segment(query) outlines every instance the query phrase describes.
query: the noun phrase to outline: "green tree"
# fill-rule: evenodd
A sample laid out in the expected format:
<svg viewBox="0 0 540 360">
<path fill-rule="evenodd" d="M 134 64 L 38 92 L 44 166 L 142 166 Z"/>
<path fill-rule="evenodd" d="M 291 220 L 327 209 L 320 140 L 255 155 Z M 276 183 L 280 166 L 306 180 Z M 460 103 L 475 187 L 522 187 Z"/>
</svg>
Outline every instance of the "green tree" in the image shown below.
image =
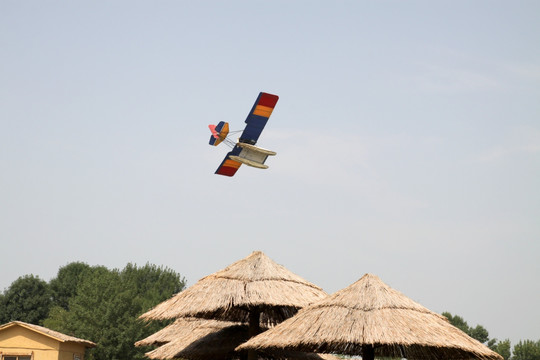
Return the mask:
<svg viewBox="0 0 540 360">
<path fill-rule="evenodd" d="M 514 346 L 513 350 L 513 354 L 511 358 L 513 360 L 540 360 L 540 341 L 525 340 L 521 341 Z"/>
<path fill-rule="evenodd" d="M 492 347 L 492 351 L 493 350 L 499 354 L 506 360 L 510 359 L 511 353 L 511 343 L 509 339 L 505 339 L 505 340 L 499 342 Z"/>
<path fill-rule="evenodd" d="M 451 313 L 447 312 L 443 312 L 442 315 L 446 317 L 452 325 L 456 327 L 466 333 L 469 334 L 470 328 L 466 321 L 460 316 L 456 315 L 452 315 Z"/>
<path fill-rule="evenodd" d="M 487 330 L 483 326 L 479 325 L 473 328 L 469 326 L 465 320 L 461 317 L 457 315 L 453 315 L 448 312 L 443 312 L 442 315 L 446 317 L 452 325 L 458 328 L 464 332 L 468 335 L 482 343 L 486 343 L 491 340 L 489 340 L 489 334 Z M 494 346 L 493 341 L 497 341 L 494 339 L 489 345 Z"/>
<path fill-rule="evenodd" d="M 69 306 L 70 300 L 76 296 L 79 286 L 84 279 L 89 277 L 94 272 L 104 273 L 109 271 L 105 266 L 90 266 L 84 263 L 78 262 L 72 262 L 58 270 L 57 277 L 51 280 L 50 283 L 53 301 L 53 305 L 50 310 L 49 316 L 43 324 L 52 329 L 67 329 L 66 324 L 68 324 Z"/>
<path fill-rule="evenodd" d="M 489 334 L 487 330 L 482 326 L 481 325 L 477 325 L 477 326 L 473 328 L 471 327 L 469 331 L 470 336 L 482 343 L 487 343 L 489 339 Z"/>
<path fill-rule="evenodd" d="M 54 306 L 59 306 L 66 310 L 68 310 L 69 299 L 75 296 L 79 282 L 80 282 L 86 273 L 92 269 L 88 264 L 81 262 L 72 262 L 60 268 L 56 277 L 50 280 L 49 284 L 51 289 L 52 298 Z"/>
<path fill-rule="evenodd" d="M 0 292 L 0 324 L 2 324 L 6 321 L 4 317 L 5 313 L 6 315 L 5 304 L 5 297 L 3 293 L 4 292 Z"/>
<path fill-rule="evenodd" d="M 49 285 L 38 277 L 33 275 L 26 275 L 20 277 L 11 284 L 4 293 L 0 301 L 0 323 L 5 323 L 11 321 L 17 320 L 35 324 L 42 324 L 43 320 L 47 317 L 52 303 Z"/>
<path fill-rule="evenodd" d="M 76 295 L 69 299 L 67 310 L 59 306 L 54 308 L 51 312 L 51 316 L 45 321 L 45 326 L 79 337 L 91 340 L 97 343 L 97 347 L 89 350 L 87 360 L 104 359 L 126 360 L 143 359 L 145 349 L 135 348 L 133 343 L 158 330 L 164 324 L 152 324 L 148 326 L 138 321 L 138 316 L 156 304 L 167 299 L 185 287 L 185 280 L 178 274 L 171 270 L 148 264 L 140 268 L 129 263 L 122 271 L 116 270 L 109 270 L 103 267 L 94 268 L 86 273 L 77 286 Z"/>
<path fill-rule="evenodd" d="M 467 322 L 460 316 L 452 314 L 448 312 L 445 312 L 441 314 L 446 317 L 452 325 L 458 328 L 464 332 L 471 337 L 486 345 L 492 350 L 498 353 L 506 359 L 510 358 L 510 343 L 508 339 L 500 343 L 494 338 L 490 340 L 488 331 L 481 325 L 477 325 L 474 327 L 469 326 Z"/>
</svg>

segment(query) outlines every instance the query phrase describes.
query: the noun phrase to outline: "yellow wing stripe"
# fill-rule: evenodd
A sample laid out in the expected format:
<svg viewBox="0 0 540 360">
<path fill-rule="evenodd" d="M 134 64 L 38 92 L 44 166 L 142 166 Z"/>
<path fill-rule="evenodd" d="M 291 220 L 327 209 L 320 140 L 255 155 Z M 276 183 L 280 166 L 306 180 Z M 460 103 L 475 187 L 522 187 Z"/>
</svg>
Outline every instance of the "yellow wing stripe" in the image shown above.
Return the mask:
<svg viewBox="0 0 540 360">
<path fill-rule="evenodd" d="M 265 117 L 269 118 L 273 110 L 273 108 L 261 105 L 257 105 L 254 110 L 252 114 Z"/>
<path fill-rule="evenodd" d="M 226 159 L 223 165 L 221 166 L 228 167 L 229 167 L 237 169 L 241 166 L 241 163 L 236 161 L 234 161 L 230 159 Z"/>
</svg>

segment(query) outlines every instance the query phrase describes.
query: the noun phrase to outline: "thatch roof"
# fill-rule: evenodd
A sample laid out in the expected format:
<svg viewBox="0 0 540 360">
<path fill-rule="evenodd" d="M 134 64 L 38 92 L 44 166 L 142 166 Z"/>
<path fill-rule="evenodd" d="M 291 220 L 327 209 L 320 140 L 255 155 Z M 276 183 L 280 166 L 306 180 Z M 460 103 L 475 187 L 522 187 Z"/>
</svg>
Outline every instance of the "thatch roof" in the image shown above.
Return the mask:
<svg viewBox="0 0 540 360">
<path fill-rule="evenodd" d="M 151 359 L 177 359 L 179 358 L 193 360 L 227 360 L 240 358 L 240 352 L 235 351 L 235 348 L 249 339 L 249 332 L 248 325 L 242 325 L 237 323 L 202 319 L 179 319 L 172 324 L 167 332 L 160 340 L 170 339 L 173 329 L 177 331 L 170 341 L 154 350 L 144 354 Z M 337 360 L 334 356 L 295 352 L 279 352 L 275 354 L 269 353 L 260 353 L 258 359 L 284 359 L 307 360 Z M 140 345 L 147 345 L 147 339 L 138 342 Z"/>
<path fill-rule="evenodd" d="M 261 313 L 260 322 L 264 325 L 276 324 L 293 315 L 301 308 L 328 296 L 321 288 L 307 281 L 273 261 L 260 251 L 256 251 L 247 257 L 234 263 L 222 270 L 201 279 L 196 284 L 161 303 L 140 317 L 146 320 L 168 319 L 189 316 L 241 322 L 248 322 L 250 311 L 254 309 Z"/>
<path fill-rule="evenodd" d="M 275 350 L 287 350 L 354 355 L 361 355 L 364 359 L 376 357 L 395 357 L 411 359 L 479 359 L 502 360 L 502 357 L 449 323 L 445 317 L 431 311 L 383 283 L 377 276 L 366 274 L 360 280 L 320 301 L 299 311 L 297 315 L 269 330 L 251 339 L 236 349 Z"/>
<path fill-rule="evenodd" d="M 249 339 L 248 330 L 248 325 L 214 326 L 219 321 L 212 321 L 215 323 L 208 326 L 203 325 L 190 331 L 186 331 L 179 334 L 171 341 L 150 352 L 146 353 L 146 356 L 151 359 L 166 359 L 181 358 L 195 360 L 219 359 L 232 358 L 235 347 Z"/>
<path fill-rule="evenodd" d="M 181 338 L 187 340 L 199 337 L 196 337 L 206 335 L 213 331 L 217 331 L 235 325 L 241 325 L 240 323 L 214 320 L 187 317 L 185 318 L 178 318 L 171 324 L 144 339 L 141 340 L 135 343 L 135 346 L 160 346 L 171 342 L 176 339 Z"/>
<path fill-rule="evenodd" d="M 81 344 L 89 348 L 97 346 L 94 342 L 67 335 L 41 326 L 20 321 L 14 321 L 1 325 L 0 326 L 0 331 L 2 331 L 15 326 L 20 326 L 42 334 L 52 338 L 60 342 L 65 343 L 69 342 Z"/>
</svg>

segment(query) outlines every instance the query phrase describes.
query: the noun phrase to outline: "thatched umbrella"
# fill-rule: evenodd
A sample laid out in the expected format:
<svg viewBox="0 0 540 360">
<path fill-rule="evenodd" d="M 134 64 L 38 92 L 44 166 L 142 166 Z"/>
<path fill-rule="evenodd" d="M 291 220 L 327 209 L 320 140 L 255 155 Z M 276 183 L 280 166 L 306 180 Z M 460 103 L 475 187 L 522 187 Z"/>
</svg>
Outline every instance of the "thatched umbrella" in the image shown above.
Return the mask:
<svg viewBox="0 0 540 360">
<path fill-rule="evenodd" d="M 147 353 L 146 356 L 151 359 L 176 359 L 181 358 L 193 360 L 218 360 L 239 359 L 241 354 L 235 348 L 249 339 L 249 326 L 238 323 L 194 318 L 179 318 L 172 324 L 158 332 L 136 343 L 137 346 L 162 345 L 156 349 Z M 310 353 L 292 352 L 280 352 L 276 354 L 258 354 L 260 359 L 328 360 L 338 360 L 335 356 L 319 355 Z"/>
<path fill-rule="evenodd" d="M 142 340 L 136 342 L 134 346 L 160 346 L 171 342 L 177 339 L 192 339 L 192 341 L 209 334 L 231 326 L 241 325 L 240 323 L 234 322 L 223 321 L 202 319 L 198 318 L 187 317 L 185 318 L 179 318 L 164 328 Z"/>
<path fill-rule="evenodd" d="M 285 321 L 273 328 L 251 339 L 236 349 L 277 350 L 288 350 L 355 355 L 361 355 L 364 360 L 373 360 L 375 356 L 427 360 L 442 359 L 477 359 L 502 360 L 502 357 L 449 323 L 445 317 L 429 310 L 383 283 L 377 276 L 366 274 L 360 280 L 320 301 L 299 311 L 297 315 Z"/>
<path fill-rule="evenodd" d="M 249 324 L 249 337 L 259 334 L 261 326 L 271 326 L 293 316 L 299 309 L 328 296 L 321 288 L 307 281 L 273 261 L 260 251 L 256 251 L 247 257 L 234 263 L 222 270 L 201 279 L 196 284 L 161 303 L 140 317 L 146 320 L 169 319 L 189 316 L 210 319 L 231 321 Z M 254 351 L 249 351 L 248 359 L 255 359 Z"/>
<path fill-rule="evenodd" d="M 166 359 L 181 358 L 193 360 L 198 360 L 221 359 L 231 358 L 235 352 L 235 347 L 243 343 L 249 339 L 248 330 L 248 326 L 235 323 L 220 321 L 199 319 L 200 326 L 189 330 L 183 329 L 177 332 L 172 340 L 152 351 L 145 354 L 149 359 Z"/>
<path fill-rule="evenodd" d="M 249 330 L 247 325 L 242 325 L 236 324 L 232 325 L 228 322 L 223 322 L 228 324 L 220 328 L 219 321 L 215 321 L 214 323 L 208 324 L 201 323 L 201 327 L 194 329 L 190 332 L 184 332 L 179 337 L 177 334 L 173 340 L 158 348 L 145 354 L 149 359 L 178 359 L 201 360 L 221 360 L 242 359 L 241 351 L 236 351 L 235 348 L 249 339 Z M 292 352 L 280 352 L 276 354 L 267 354 L 263 353 L 257 354 L 258 359 L 273 360 L 339 360 L 333 356 L 313 354 L 314 353 Z M 209 320 L 201 320 L 202 323 Z"/>
<path fill-rule="evenodd" d="M 260 251 L 256 251 L 247 257 L 230 265 L 224 269 L 203 278 L 192 286 L 158 305 L 146 313 L 142 314 L 140 318 L 147 320 L 159 320 L 190 316 L 220 320 L 243 322 L 247 323 L 254 318 L 259 322 L 266 325 L 274 325 L 292 316 L 300 309 L 327 296 L 321 288 L 307 281 L 273 261 Z"/>
</svg>

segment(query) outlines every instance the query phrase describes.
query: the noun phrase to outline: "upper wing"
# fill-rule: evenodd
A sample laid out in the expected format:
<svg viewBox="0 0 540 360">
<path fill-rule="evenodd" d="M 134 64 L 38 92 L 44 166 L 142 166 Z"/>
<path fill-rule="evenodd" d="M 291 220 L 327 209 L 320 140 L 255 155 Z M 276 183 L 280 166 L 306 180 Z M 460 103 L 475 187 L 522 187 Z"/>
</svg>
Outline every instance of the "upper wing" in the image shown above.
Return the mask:
<svg viewBox="0 0 540 360">
<path fill-rule="evenodd" d="M 235 146 L 232 151 L 228 153 L 218 168 L 214 173 L 217 174 L 231 177 L 235 174 L 238 169 L 242 164 L 229 158 L 230 155 L 234 155 L 238 156 L 242 150 L 239 146 Z"/>
<path fill-rule="evenodd" d="M 249 114 L 245 121 L 246 126 L 240 137 L 239 141 L 254 145 L 257 141 L 269 118 L 279 98 L 279 96 L 261 92 L 258 97 Z"/>
</svg>

